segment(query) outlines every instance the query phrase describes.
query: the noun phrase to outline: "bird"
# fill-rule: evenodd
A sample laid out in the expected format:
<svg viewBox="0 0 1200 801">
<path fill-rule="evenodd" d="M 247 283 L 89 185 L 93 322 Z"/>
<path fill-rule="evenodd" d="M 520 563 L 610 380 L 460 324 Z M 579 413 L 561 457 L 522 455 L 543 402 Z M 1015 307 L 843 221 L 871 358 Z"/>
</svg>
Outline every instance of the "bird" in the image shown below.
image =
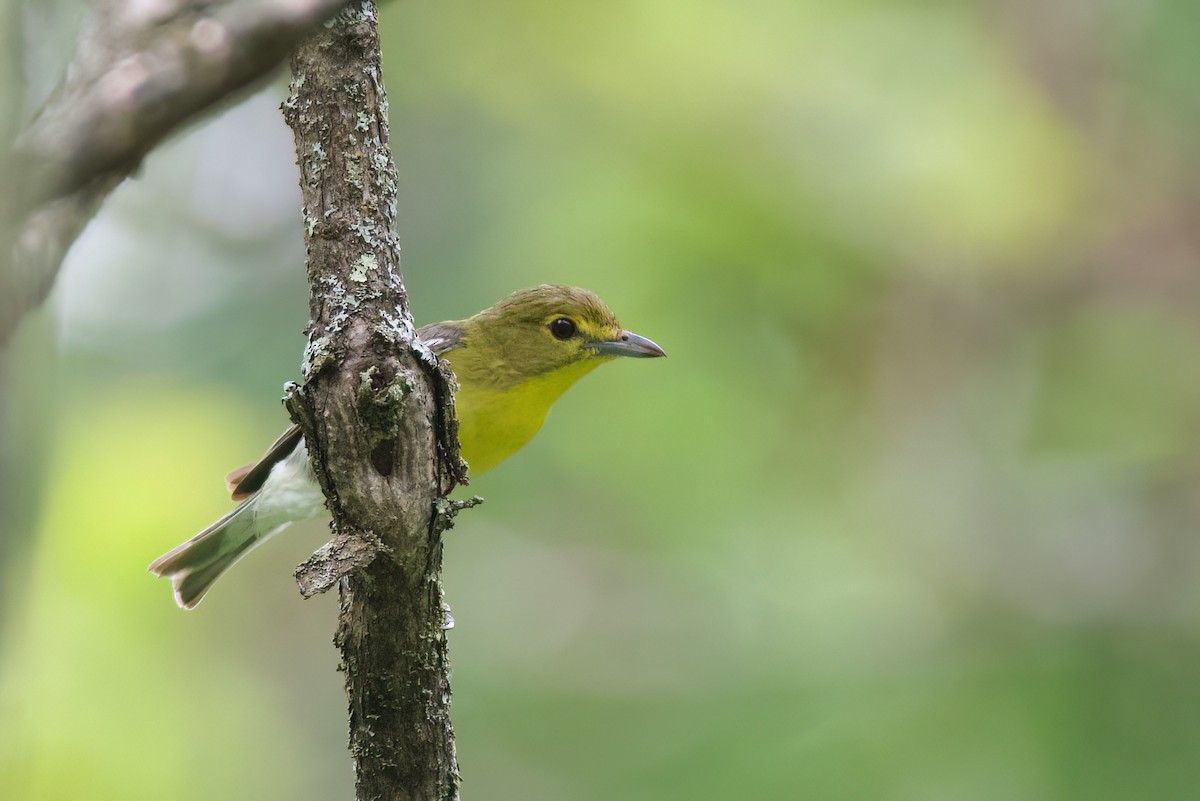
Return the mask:
<svg viewBox="0 0 1200 801">
<path fill-rule="evenodd" d="M 461 454 L 473 476 L 494 468 L 524 446 L 542 426 L 550 408 L 567 389 L 598 366 L 619 357 L 662 358 L 666 352 L 652 340 L 622 328 L 615 315 L 596 294 L 584 289 L 554 283 L 518 291 L 468 319 L 441 322 L 419 328 L 417 336 L 431 351 L 448 362 L 457 380 L 455 399 Z M 195 608 L 220 576 L 247 553 L 296 521 L 316 516 L 325 510 L 324 496 L 312 471 L 304 438 L 295 424 L 272 444 L 261 459 L 226 475 L 227 486 L 238 506 L 190 539 L 156 559 L 148 568 L 153 575 L 171 579 L 176 603 L 185 610 Z"/>
</svg>

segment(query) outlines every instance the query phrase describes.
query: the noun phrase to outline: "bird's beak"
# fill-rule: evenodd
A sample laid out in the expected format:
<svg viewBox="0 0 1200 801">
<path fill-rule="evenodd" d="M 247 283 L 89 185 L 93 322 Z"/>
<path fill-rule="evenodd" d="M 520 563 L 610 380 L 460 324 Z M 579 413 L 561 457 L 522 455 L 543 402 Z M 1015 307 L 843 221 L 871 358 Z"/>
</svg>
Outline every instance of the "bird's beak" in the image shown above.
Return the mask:
<svg viewBox="0 0 1200 801">
<path fill-rule="evenodd" d="M 613 356 L 622 356 L 644 358 L 665 357 L 666 353 L 661 347 L 651 340 L 629 331 L 622 331 L 617 339 L 592 342 L 587 345 L 602 355 Z"/>
</svg>

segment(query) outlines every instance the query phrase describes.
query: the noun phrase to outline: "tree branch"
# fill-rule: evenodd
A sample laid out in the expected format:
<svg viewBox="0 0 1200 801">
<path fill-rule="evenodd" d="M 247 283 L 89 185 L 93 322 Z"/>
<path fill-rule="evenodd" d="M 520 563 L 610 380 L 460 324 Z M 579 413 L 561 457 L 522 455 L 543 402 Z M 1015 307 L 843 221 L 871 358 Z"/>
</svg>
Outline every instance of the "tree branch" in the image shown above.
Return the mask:
<svg viewBox="0 0 1200 801">
<path fill-rule="evenodd" d="M 341 650 L 350 711 L 350 747 L 356 767 L 357 799 L 456 800 L 459 780 L 448 708 L 450 691 L 441 584 L 442 534 L 455 510 L 443 497 L 461 475 L 451 396 L 452 378 L 415 336 L 399 268 L 399 247 L 395 233 L 396 175 L 388 143 L 387 102 L 382 80 L 374 4 L 367 0 L 345 10 L 298 49 L 292 60 L 292 94 L 282 110 L 294 133 L 304 199 L 311 321 L 304 365 L 305 383 L 289 392 L 289 408 L 302 428 L 334 519 L 335 539 L 297 571 L 305 595 L 338 583 L 342 608 L 335 642 Z"/>
<path fill-rule="evenodd" d="M 62 80 L 41 109 L 19 135 L 0 167 L 0 254 L 8 254 L 0 265 L 0 345 L 6 341 L 22 317 L 46 298 L 66 252 L 110 192 L 139 165 L 143 157 L 165 137 L 210 108 L 272 72 L 316 25 L 330 18 L 347 0 L 160 0 L 151 4 L 107 0 L 96 4 Z"/>
</svg>

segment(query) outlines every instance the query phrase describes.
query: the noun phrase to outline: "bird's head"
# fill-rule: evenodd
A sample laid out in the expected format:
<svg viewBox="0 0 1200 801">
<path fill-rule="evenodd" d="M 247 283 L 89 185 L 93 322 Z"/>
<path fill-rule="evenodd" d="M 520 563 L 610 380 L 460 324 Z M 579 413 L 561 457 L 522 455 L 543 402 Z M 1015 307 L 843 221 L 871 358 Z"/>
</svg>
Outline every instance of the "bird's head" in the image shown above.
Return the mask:
<svg viewBox="0 0 1200 801">
<path fill-rule="evenodd" d="M 612 311 L 592 291 L 561 285 L 542 285 L 515 293 L 464 322 L 464 351 L 472 351 L 471 366 L 489 374 L 492 383 L 511 384 L 570 368 L 569 372 L 581 375 L 599 364 L 619 356 L 648 357 L 665 356 L 665 352 L 651 340 L 623 329 Z M 460 370 L 459 361 L 451 356 L 456 372 Z"/>
</svg>

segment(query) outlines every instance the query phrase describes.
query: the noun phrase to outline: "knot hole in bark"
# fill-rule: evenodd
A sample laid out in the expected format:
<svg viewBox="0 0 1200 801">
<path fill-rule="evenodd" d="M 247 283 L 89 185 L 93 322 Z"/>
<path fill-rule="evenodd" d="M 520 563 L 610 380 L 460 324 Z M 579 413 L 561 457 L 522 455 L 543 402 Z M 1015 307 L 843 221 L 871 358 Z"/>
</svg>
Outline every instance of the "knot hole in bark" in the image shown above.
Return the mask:
<svg viewBox="0 0 1200 801">
<path fill-rule="evenodd" d="M 388 377 L 390 371 L 372 364 L 359 374 L 359 386 L 357 396 L 357 412 L 369 431 L 397 431 L 405 412 L 405 402 L 413 390 L 412 384 L 407 374 L 403 371 L 396 372 Z M 396 468 L 397 440 L 392 436 L 373 436 L 369 446 L 369 458 L 374 469 L 383 477 L 390 476 Z"/>
</svg>

